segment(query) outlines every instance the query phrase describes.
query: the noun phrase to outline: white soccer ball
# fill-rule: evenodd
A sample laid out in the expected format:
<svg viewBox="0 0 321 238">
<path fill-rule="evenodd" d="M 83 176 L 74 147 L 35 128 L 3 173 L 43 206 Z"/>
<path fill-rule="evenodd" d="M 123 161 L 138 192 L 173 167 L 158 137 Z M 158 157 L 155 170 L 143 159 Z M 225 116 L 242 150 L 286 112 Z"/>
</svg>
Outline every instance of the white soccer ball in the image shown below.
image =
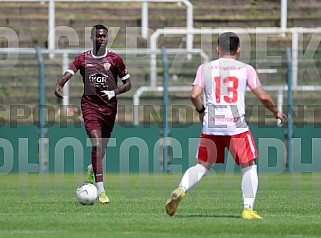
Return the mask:
<svg viewBox="0 0 321 238">
<path fill-rule="evenodd" d="M 77 198 L 80 203 L 84 205 L 93 205 L 97 199 L 98 195 L 98 192 L 96 186 L 90 183 L 84 183 L 77 188 L 76 192 Z"/>
</svg>

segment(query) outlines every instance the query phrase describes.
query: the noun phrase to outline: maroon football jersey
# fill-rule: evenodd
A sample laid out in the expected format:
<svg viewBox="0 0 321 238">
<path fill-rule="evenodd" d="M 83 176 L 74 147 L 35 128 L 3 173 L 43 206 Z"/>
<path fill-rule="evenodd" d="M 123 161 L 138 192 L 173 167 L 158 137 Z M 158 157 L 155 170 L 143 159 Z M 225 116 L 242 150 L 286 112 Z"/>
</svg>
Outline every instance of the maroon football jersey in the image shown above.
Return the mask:
<svg viewBox="0 0 321 238">
<path fill-rule="evenodd" d="M 119 77 L 121 80 L 125 80 L 130 77 L 122 59 L 119 55 L 111 51 L 107 50 L 105 54 L 101 56 L 97 56 L 93 55 L 92 50 L 84 52 L 77 56 L 70 65 L 70 66 L 67 70 L 68 73 L 74 74 L 79 70 L 83 80 L 84 87 L 84 91 L 81 102 L 99 106 L 105 105 L 109 102 L 106 96 L 100 91 L 105 90 L 115 90 L 117 87 L 117 82 Z M 112 102 L 116 102 L 116 96 L 109 101 Z"/>
</svg>

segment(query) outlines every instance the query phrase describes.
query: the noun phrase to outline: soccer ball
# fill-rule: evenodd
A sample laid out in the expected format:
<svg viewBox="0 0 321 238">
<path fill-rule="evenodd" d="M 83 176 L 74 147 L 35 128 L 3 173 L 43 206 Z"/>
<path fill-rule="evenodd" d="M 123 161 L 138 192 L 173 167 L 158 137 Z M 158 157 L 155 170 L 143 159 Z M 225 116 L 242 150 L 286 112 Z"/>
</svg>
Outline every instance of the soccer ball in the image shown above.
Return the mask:
<svg viewBox="0 0 321 238">
<path fill-rule="evenodd" d="M 80 203 L 84 205 L 93 205 L 97 199 L 98 193 L 96 186 L 90 183 L 84 183 L 77 188 L 76 192 L 77 198 Z"/>
</svg>

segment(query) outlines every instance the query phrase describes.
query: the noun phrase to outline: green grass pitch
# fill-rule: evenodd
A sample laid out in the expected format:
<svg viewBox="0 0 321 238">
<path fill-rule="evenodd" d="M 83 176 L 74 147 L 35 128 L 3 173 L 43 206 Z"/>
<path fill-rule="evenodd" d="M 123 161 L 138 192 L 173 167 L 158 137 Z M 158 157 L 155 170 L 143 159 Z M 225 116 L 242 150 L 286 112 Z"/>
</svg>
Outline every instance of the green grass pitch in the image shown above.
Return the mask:
<svg viewBox="0 0 321 238">
<path fill-rule="evenodd" d="M 105 205 L 95 204 L 91 206 L 83 206 L 77 202 L 75 194 L 76 187 L 81 184 L 85 176 L 81 174 L 13 174 L 1 175 L 0 216 L 0 237 L 28 238 L 65 237 L 108 237 L 117 238 L 124 237 L 128 238 L 189 237 L 247 237 L 281 237 L 321 237 L 321 174 L 290 174 L 286 173 L 277 175 L 259 174 L 260 183 L 255 208 L 259 214 L 263 216 L 264 220 L 242 220 L 240 217 L 242 209 L 242 196 L 240 188 L 240 173 L 228 174 L 211 172 L 197 185 L 189 191 L 180 205 L 176 214 L 172 217 L 165 215 L 164 204 L 171 191 L 176 188 L 182 174 L 105 174 L 107 192 L 111 200 L 111 204 Z"/>
</svg>

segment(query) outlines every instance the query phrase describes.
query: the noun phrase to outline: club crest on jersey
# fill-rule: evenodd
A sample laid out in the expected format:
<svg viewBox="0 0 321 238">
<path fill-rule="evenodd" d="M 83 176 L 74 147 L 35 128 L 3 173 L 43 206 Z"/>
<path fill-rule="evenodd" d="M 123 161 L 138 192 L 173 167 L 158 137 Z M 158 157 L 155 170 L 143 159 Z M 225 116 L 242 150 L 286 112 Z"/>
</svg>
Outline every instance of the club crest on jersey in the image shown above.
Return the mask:
<svg viewBox="0 0 321 238">
<path fill-rule="evenodd" d="M 105 64 L 103 65 L 105 70 L 108 71 L 110 69 L 111 65 L 109 62 L 105 62 L 107 63 L 103 63 Z"/>
</svg>

